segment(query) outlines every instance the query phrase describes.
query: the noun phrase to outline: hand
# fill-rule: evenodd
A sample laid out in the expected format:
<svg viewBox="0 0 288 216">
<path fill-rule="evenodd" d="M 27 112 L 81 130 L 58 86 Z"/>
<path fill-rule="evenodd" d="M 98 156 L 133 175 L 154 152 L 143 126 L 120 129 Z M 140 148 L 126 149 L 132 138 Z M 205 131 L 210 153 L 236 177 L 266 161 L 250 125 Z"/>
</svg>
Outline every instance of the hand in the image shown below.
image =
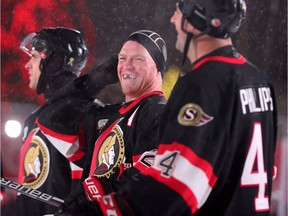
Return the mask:
<svg viewBox="0 0 288 216">
<path fill-rule="evenodd" d="M 98 178 L 94 176 L 90 176 L 83 181 L 83 186 L 85 191 L 86 197 L 87 200 L 94 201 L 99 201 L 100 198 L 108 193 L 112 191 L 111 185 L 108 179 L 104 178 Z"/>
<path fill-rule="evenodd" d="M 91 69 L 89 73 L 87 74 L 86 85 L 87 91 L 92 95 L 96 93 L 99 88 L 104 88 L 105 86 L 117 83 L 119 81 L 117 72 L 118 60 L 118 56 L 119 55 L 115 54 L 108 58 L 102 63 L 96 67 Z"/>
<path fill-rule="evenodd" d="M 75 98 L 79 98 L 84 99 L 88 101 L 92 101 L 95 99 L 89 94 L 87 94 L 87 83 L 88 75 L 86 74 L 84 75 L 79 77 L 67 84 L 63 87 L 56 91 L 55 94 L 50 97 L 46 103 L 46 104 L 50 104 L 60 99 L 68 97 Z M 99 87 L 98 92 L 101 90 Z"/>
<path fill-rule="evenodd" d="M 99 215 L 103 215 L 100 209 L 98 202 L 95 202 L 87 201 L 84 193 L 81 193 L 80 195 L 72 197 L 69 197 L 65 200 L 64 204 L 61 205 L 54 214 L 54 216 L 76 216 Z"/>
<path fill-rule="evenodd" d="M 69 97 L 85 99 L 89 100 L 93 100 L 95 95 L 101 91 L 105 86 L 113 84 L 119 81 L 117 72 L 118 60 L 118 55 L 114 54 L 102 63 L 94 68 L 91 69 L 89 73 L 81 76 L 72 81 L 62 88 L 57 91 L 49 100 L 50 103 L 60 98 Z"/>
<path fill-rule="evenodd" d="M 83 208 L 82 204 L 86 202 L 85 194 L 84 193 L 83 188 L 79 187 L 78 190 L 72 192 L 64 201 L 64 202 L 57 210 L 54 214 L 56 216 L 72 216 L 74 212 L 77 212 L 81 205 Z"/>
</svg>

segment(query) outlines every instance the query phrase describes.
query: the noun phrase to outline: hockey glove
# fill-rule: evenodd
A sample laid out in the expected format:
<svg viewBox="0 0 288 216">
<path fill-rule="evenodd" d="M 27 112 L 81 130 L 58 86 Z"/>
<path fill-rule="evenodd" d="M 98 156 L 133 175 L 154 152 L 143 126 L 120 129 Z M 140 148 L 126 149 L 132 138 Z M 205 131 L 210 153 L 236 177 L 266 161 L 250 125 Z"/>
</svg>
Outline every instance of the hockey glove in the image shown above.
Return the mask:
<svg viewBox="0 0 288 216">
<path fill-rule="evenodd" d="M 87 201 L 84 193 L 81 194 L 77 196 L 68 198 L 57 210 L 54 214 L 54 216 L 79 216 L 98 215 L 103 215 L 101 212 L 98 202 L 93 202 Z"/>
<path fill-rule="evenodd" d="M 48 101 L 52 102 L 60 98 L 67 97 L 81 98 L 84 99 L 93 100 L 96 94 L 98 94 L 105 86 L 113 84 L 118 82 L 117 68 L 118 64 L 118 56 L 115 54 L 104 61 L 104 62 L 92 69 L 91 69 L 89 73 L 79 77 L 68 84 L 55 93 Z"/>
<path fill-rule="evenodd" d="M 65 200 L 64 204 L 60 206 L 55 214 L 55 216 L 76 216 L 93 215 L 102 215 L 99 205 L 98 201 L 102 196 L 106 195 L 106 191 L 111 191 L 110 183 L 109 182 L 106 178 L 102 178 L 101 180 L 97 178 L 92 176 L 93 177 L 89 177 L 83 181 L 84 190 L 83 192 L 83 188 L 77 192 L 73 194 L 72 194 L 66 199 Z M 104 186 L 105 185 L 106 190 L 105 192 Z"/>
<path fill-rule="evenodd" d="M 106 178 L 98 178 L 94 176 L 90 176 L 83 181 L 83 186 L 85 191 L 86 197 L 87 200 L 92 201 L 99 201 L 100 198 L 110 192 L 112 192 L 112 188 L 110 183 L 108 179 Z"/>
<path fill-rule="evenodd" d="M 92 203 L 97 203 L 102 211 L 103 215 L 107 216 L 112 215 L 123 216 L 121 215 L 129 216 L 133 216 L 134 214 L 130 206 L 122 195 L 117 193 L 117 194 L 113 192 L 111 181 L 104 177 L 102 178 L 98 178 L 94 176 L 89 176 L 91 177 L 86 178 L 83 184 L 86 196 L 87 199 L 91 201 L 90 203 L 92 206 Z"/>
<path fill-rule="evenodd" d="M 132 210 L 131 208 L 122 195 L 114 193 L 110 193 L 100 198 L 99 202 L 95 201 L 87 201 L 84 196 L 78 197 L 71 202 L 69 203 L 65 201 L 65 203 L 58 208 L 57 212 L 54 213 L 54 216 L 98 216 L 102 215 L 107 216 L 115 215 L 120 216 L 133 216 L 135 215 Z"/>
<path fill-rule="evenodd" d="M 107 59 L 101 64 L 95 68 L 94 68 L 88 73 L 87 82 L 87 86 L 88 84 L 87 90 L 92 93 L 95 93 L 93 89 L 103 88 L 108 85 L 114 84 L 118 82 L 119 81 L 118 76 L 117 70 L 118 62 L 118 55 L 114 54 Z"/>
<path fill-rule="evenodd" d="M 125 199 L 121 194 L 111 193 L 102 197 L 99 201 L 99 205 L 102 212 L 104 216 L 109 216 L 113 215 L 122 216 L 133 216 L 135 215 L 132 209 Z"/>
</svg>

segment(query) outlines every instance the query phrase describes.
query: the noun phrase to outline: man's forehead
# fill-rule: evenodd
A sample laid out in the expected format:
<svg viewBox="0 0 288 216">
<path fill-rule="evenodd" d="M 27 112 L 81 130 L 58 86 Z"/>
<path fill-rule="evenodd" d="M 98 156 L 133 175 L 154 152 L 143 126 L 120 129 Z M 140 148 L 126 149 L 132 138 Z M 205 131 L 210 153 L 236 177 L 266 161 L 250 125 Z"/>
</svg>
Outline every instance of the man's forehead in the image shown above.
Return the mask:
<svg viewBox="0 0 288 216">
<path fill-rule="evenodd" d="M 29 52 L 32 54 L 39 54 L 39 52 L 37 50 L 33 49 Z"/>
<path fill-rule="evenodd" d="M 135 41 L 130 40 L 126 42 L 125 43 L 122 47 L 121 52 L 120 50 L 120 54 L 122 53 L 126 53 L 126 51 L 128 55 L 130 51 L 131 53 L 131 50 L 136 53 L 148 53 L 147 49 L 141 44 Z"/>
</svg>

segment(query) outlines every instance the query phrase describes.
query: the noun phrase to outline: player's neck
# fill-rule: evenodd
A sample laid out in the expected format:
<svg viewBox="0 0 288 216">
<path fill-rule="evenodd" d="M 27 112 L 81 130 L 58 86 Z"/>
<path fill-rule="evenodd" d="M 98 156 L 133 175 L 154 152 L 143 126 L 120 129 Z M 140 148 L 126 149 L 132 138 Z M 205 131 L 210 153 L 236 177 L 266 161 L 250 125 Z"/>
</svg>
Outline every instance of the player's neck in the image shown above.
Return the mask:
<svg viewBox="0 0 288 216">
<path fill-rule="evenodd" d="M 191 63 L 195 62 L 198 59 L 205 55 L 206 55 L 215 50 L 225 46 L 232 45 L 232 41 L 231 38 L 223 39 L 216 38 L 206 35 L 190 42 L 190 45 L 188 55 L 189 60 L 190 58 Z"/>
<path fill-rule="evenodd" d="M 155 80 L 154 78 L 154 81 L 150 81 L 149 84 L 147 84 L 136 91 L 126 92 L 125 95 L 125 102 L 129 102 L 135 100 L 140 97 L 148 93 L 156 91 L 162 91 L 162 77 L 159 71 Z"/>
</svg>

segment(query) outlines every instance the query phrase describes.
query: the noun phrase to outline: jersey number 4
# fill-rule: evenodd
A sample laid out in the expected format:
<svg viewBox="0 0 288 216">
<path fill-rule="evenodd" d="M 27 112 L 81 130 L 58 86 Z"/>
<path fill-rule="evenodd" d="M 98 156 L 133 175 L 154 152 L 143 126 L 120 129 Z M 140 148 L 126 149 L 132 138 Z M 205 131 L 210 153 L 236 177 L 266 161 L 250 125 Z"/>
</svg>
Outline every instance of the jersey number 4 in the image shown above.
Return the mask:
<svg viewBox="0 0 288 216">
<path fill-rule="evenodd" d="M 258 186 L 258 194 L 255 198 L 255 209 L 258 213 L 258 211 L 265 211 L 269 210 L 269 198 L 265 194 L 265 187 L 267 183 L 267 174 L 264 168 L 263 146 L 261 124 L 259 123 L 255 123 L 254 126 L 253 136 L 251 142 L 250 147 L 245 163 L 244 168 L 241 179 L 241 186 Z M 257 170 L 252 168 L 257 167 Z"/>
</svg>

